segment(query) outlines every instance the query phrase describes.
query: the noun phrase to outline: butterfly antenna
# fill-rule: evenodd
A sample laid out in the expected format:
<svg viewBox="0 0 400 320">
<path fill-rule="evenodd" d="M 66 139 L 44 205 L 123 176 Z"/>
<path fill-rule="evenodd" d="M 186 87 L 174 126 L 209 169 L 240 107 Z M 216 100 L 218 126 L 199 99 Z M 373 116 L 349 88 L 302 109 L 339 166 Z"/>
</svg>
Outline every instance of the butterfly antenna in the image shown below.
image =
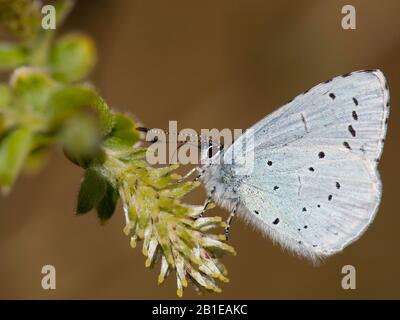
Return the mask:
<svg viewBox="0 0 400 320">
<path fill-rule="evenodd" d="M 152 130 L 152 129 L 144 127 L 136 127 L 136 130 L 140 132 L 142 132 L 146 134 L 151 130 Z M 158 141 L 158 137 L 155 137 L 153 140 L 149 141 L 146 140 L 145 137 L 140 137 L 140 140 L 144 142 L 154 143 Z"/>
</svg>

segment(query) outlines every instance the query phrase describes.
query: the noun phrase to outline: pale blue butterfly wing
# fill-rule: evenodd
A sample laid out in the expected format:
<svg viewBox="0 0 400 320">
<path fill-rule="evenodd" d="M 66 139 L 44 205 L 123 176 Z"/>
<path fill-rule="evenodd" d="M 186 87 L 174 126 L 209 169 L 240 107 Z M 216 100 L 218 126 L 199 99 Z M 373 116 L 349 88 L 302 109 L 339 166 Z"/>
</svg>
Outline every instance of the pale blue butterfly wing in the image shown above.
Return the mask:
<svg viewBox="0 0 400 320">
<path fill-rule="evenodd" d="M 389 93 L 386 81 L 382 73 L 378 70 L 360 71 L 337 77 L 320 84 L 298 96 L 290 102 L 253 126 L 255 133 L 255 148 L 267 150 L 271 147 L 276 147 L 304 137 L 312 144 L 330 145 L 345 147 L 355 153 L 372 161 L 379 159 L 383 146 L 389 109 Z"/>
<path fill-rule="evenodd" d="M 254 169 L 250 174 L 236 177 L 230 167 L 225 165 L 206 167 L 204 179 L 207 190 L 216 187 L 214 200 L 223 206 L 232 209 L 235 201 L 239 201 L 239 212 L 261 230 L 285 247 L 312 259 L 334 254 L 359 237 L 373 220 L 381 198 L 381 183 L 376 167 L 382 151 L 386 130 L 389 107 L 389 93 L 384 75 L 378 70 L 356 72 L 335 78 L 320 84 L 298 96 L 292 101 L 260 121 L 251 128 L 254 132 L 254 150 L 247 150 L 249 156 L 254 156 Z M 230 148 L 244 143 L 244 137 L 240 137 L 225 153 L 230 153 Z"/>
<path fill-rule="evenodd" d="M 359 237 L 372 220 L 374 216 L 381 197 L 381 188 L 379 178 L 371 162 L 361 161 L 359 157 L 343 149 L 330 146 L 323 146 L 324 157 L 320 159 L 321 146 L 312 146 L 296 141 L 288 146 L 272 150 L 267 157 L 273 163 L 270 167 L 265 159 L 256 157 L 254 174 L 245 178 L 239 189 L 239 196 L 247 217 L 257 224 L 274 239 L 302 255 L 314 258 L 333 254 L 341 250 L 349 243 Z"/>
</svg>

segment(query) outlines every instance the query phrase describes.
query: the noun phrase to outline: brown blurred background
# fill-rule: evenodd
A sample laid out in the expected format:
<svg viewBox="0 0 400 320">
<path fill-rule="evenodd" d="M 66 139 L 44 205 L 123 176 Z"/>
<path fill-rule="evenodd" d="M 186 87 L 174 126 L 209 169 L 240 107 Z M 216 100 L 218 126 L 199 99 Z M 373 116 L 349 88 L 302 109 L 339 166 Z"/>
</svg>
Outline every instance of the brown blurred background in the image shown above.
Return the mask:
<svg viewBox="0 0 400 320">
<path fill-rule="evenodd" d="M 400 75 L 400 2 L 395 0 L 365 1 L 321 1 L 203 0 L 199 1 L 175 0 L 108 0 L 86 1 L 80 0 L 61 31 L 80 30 L 94 37 L 99 49 L 99 62 L 91 78 L 111 106 L 121 111 L 131 112 L 147 126 L 166 128 L 169 120 L 177 120 L 180 128 L 246 128 L 302 91 L 331 77 L 359 69 L 380 68 L 385 73 L 391 90 L 392 106 L 386 145 L 380 168 L 384 188 L 383 199 L 376 220 L 361 239 L 317 268 L 286 253 L 240 221 L 234 221 L 230 242 L 236 249 L 239 255 L 222 259 L 230 272 L 230 284 L 222 284 L 223 292 L 205 298 L 306 299 L 352 299 L 357 298 L 400 299 L 400 215 L 398 203 L 400 149 L 398 143 L 400 129 L 397 125 Z M 157 286 L 158 267 L 153 270 L 145 269 L 141 249 L 130 249 L 128 238 L 122 232 L 124 221 L 120 208 L 106 226 L 100 226 L 94 214 L 78 217 L 74 216 L 75 202 L 82 170 L 68 162 L 56 149 L 47 167 L 37 176 L 21 178 L 9 196 L 0 198 L 0 298 L 135 299 L 175 298 L 175 281 L 173 276 L 161 287 Z M 41 267 L 46 264 L 55 265 L 57 273 L 57 289 L 46 291 L 41 288 Z M 357 12 L 357 30 L 341 29 L 341 7 L 346 4 L 355 5 Z M 355 265 L 357 272 L 357 290 L 341 289 L 341 267 L 346 264 Z M 206 195 L 200 187 L 189 200 L 200 204 Z M 193 289 L 184 292 L 184 298 L 198 298 Z M 214 209 L 212 213 L 226 215 L 221 209 Z"/>
</svg>

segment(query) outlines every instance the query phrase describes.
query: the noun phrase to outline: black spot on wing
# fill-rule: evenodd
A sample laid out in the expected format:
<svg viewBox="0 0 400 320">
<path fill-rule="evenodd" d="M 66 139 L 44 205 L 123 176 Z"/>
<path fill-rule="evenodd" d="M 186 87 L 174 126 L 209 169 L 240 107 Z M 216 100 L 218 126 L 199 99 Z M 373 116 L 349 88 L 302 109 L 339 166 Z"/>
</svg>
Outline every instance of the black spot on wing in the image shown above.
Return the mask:
<svg viewBox="0 0 400 320">
<path fill-rule="evenodd" d="M 314 172 L 316 170 L 312 167 L 309 167 L 309 171 Z"/>
<path fill-rule="evenodd" d="M 329 195 L 328 197 L 328 201 L 331 201 L 332 199 L 332 195 Z"/>
<path fill-rule="evenodd" d="M 318 153 L 318 157 L 321 159 L 325 157 L 325 153 L 321 151 L 321 152 Z"/>
<path fill-rule="evenodd" d="M 352 149 L 348 142 L 344 141 L 343 144 L 347 149 L 352 150 Z"/>
<path fill-rule="evenodd" d="M 336 188 L 339 189 L 340 189 L 341 186 L 339 182 L 336 182 Z"/>
<path fill-rule="evenodd" d="M 280 222 L 279 218 L 276 218 L 273 222 L 274 225 L 278 224 Z"/>
<path fill-rule="evenodd" d="M 259 213 L 259 211 L 255 210 L 253 212 L 258 215 Z"/>
<path fill-rule="evenodd" d="M 356 135 L 356 132 L 352 125 L 349 125 L 348 128 L 349 133 L 350 132 L 353 137 L 357 136 Z"/>
<path fill-rule="evenodd" d="M 272 166 L 272 161 L 268 161 L 267 164 L 268 166 Z"/>
<path fill-rule="evenodd" d="M 358 120 L 358 116 L 356 112 L 357 111 L 352 111 L 352 115 L 353 119 L 357 121 Z"/>
<path fill-rule="evenodd" d="M 280 188 L 278 186 L 274 186 L 273 190 L 278 190 Z"/>
<path fill-rule="evenodd" d="M 330 93 L 329 96 L 333 101 L 336 97 L 334 93 Z"/>
<path fill-rule="evenodd" d="M 357 99 L 353 97 L 352 99 L 355 105 L 358 106 L 358 104 L 359 104 Z"/>
</svg>

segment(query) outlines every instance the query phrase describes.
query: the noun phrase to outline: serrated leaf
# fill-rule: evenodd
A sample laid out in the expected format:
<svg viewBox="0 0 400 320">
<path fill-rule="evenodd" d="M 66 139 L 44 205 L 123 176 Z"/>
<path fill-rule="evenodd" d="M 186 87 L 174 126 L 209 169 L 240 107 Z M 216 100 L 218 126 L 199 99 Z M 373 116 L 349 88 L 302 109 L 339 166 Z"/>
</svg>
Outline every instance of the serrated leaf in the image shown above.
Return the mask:
<svg viewBox="0 0 400 320">
<path fill-rule="evenodd" d="M 3 188 L 8 189 L 12 186 L 23 166 L 24 162 L 30 151 L 32 139 L 32 133 L 30 129 L 21 127 L 22 128 L 16 128 L 5 134 L 0 141 L 0 184 Z"/>
<path fill-rule="evenodd" d="M 107 185 L 108 181 L 96 168 L 88 168 L 82 181 L 79 192 L 78 196 L 78 200 L 76 212 L 78 214 L 83 214 L 89 211 L 98 205 L 103 198 L 105 194 L 107 189 Z"/>
<path fill-rule="evenodd" d="M 49 62 L 52 75 L 58 80 L 68 82 L 78 81 L 86 77 L 93 67 L 96 60 L 96 51 L 94 43 L 90 37 L 80 34 L 70 34 L 58 39 L 52 48 L 51 47 Z"/>
<path fill-rule="evenodd" d="M 118 113 L 114 115 L 114 125 L 112 130 L 109 135 L 103 143 L 106 148 L 119 149 L 127 148 L 131 147 L 138 141 L 140 137 L 140 133 L 136 130 L 136 126 L 134 122 L 130 117 Z"/>
<path fill-rule="evenodd" d="M 97 213 L 98 216 L 102 223 L 103 223 L 109 219 L 110 219 L 114 212 L 119 198 L 119 195 L 116 189 L 108 182 L 107 183 L 106 191 L 104 195 L 104 196 L 101 200 L 96 207 Z"/>
<path fill-rule="evenodd" d="M 89 109 L 95 112 L 99 118 L 101 130 L 103 136 L 107 135 L 112 130 L 113 124 L 113 116 L 106 103 L 91 87 L 83 85 L 71 85 L 73 86 L 68 86 L 56 91 L 52 96 L 50 100 L 50 110 L 49 110 L 51 121 L 51 126 L 55 129 L 60 128 L 66 119 L 70 118 L 72 115 Z"/>
<path fill-rule="evenodd" d="M 24 64 L 28 61 L 28 56 L 29 58 L 28 52 L 25 48 L 19 45 L 7 43 L 0 43 L 0 70 L 10 70 L 15 68 Z"/>
</svg>

